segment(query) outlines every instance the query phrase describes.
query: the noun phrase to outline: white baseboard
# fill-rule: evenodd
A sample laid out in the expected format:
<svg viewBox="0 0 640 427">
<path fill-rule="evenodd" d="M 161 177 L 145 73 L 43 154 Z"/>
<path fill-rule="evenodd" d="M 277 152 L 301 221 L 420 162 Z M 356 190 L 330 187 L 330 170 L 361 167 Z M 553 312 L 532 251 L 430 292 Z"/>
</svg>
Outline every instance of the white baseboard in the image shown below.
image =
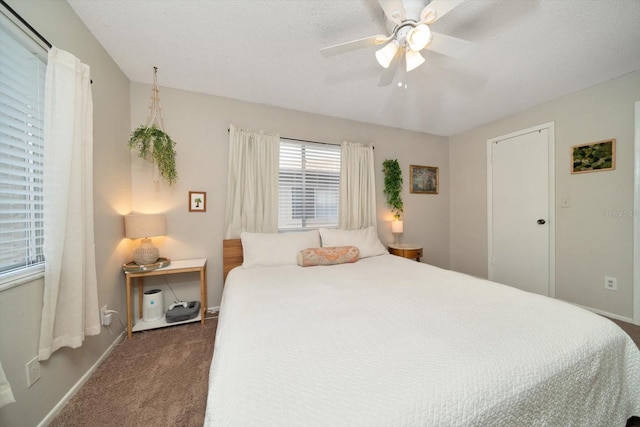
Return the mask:
<svg viewBox="0 0 640 427">
<path fill-rule="evenodd" d="M 606 317 L 612 318 L 618 320 L 632 324 L 635 324 L 633 319 L 628 317 L 622 316 L 597 309 L 585 306 L 579 304 L 571 303 L 572 304 L 585 309 Z"/>
<path fill-rule="evenodd" d="M 68 392 L 62 398 L 38 425 L 38 427 L 45 427 L 50 424 L 55 417 L 63 408 L 68 402 L 80 389 L 87 381 L 95 371 L 114 349 L 116 345 L 118 345 L 126 335 L 126 328 L 114 341 L 91 367 Z"/>
<path fill-rule="evenodd" d="M 220 306 L 216 306 L 214 307 L 207 307 L 207 312 L 214 313 L 216 313 L 220 311 Z"/>
</svg>

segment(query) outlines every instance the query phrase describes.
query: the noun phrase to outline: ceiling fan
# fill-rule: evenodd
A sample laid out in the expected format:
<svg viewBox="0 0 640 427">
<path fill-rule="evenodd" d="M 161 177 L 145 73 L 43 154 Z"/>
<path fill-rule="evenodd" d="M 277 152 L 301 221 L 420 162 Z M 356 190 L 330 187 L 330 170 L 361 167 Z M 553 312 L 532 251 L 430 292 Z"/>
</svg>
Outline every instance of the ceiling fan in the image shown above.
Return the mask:
<svg viewBox="0 0 640 427">
<path fill-rule="evenodd" d="M 477 48 L 477 44 L 432 31 L 429 26 L 445 15 L 465 0 L 377 0 L 383 10 L 387 20 L 388 35 L 381 34 L 331 46 L 321 49 L 321 54 L 326 57 L 333 56 L 361 48 L 379 45 L 385 45 L 374 53 L 377 60 L 384 69 L 378 86 L 388 86 L 392 81 L 403 56 L 405 60 L 407 73 L 425 63 L 425 59 L 420 53 L 422 49 L 427 49 L 456 58 L 462 58 L 468 56 Z"/>
</svg>

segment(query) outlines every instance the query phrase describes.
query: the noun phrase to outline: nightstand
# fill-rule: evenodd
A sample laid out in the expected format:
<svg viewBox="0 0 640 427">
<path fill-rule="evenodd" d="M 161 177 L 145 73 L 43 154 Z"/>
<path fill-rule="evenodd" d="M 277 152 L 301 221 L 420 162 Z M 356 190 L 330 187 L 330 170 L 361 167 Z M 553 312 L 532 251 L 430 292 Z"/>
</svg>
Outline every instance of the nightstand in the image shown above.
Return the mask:
<svg viewBox="0 0 640 427">
<path fill-rule="evenodd" d="M 191 259 L 187 260 L 183 260 L 171 261 L 170 266 L 142 272 L 125 272 L 126 281 L 127 319 L 127 332 L 128 338 L 132 338 L 132 332 L 198 321 L 204 326 L 207 303 L 206 264 L 207 259 Z M 167 323 L 164 317 L 158 321 L 150 322 L 145 322 L 139 321 L 134 324 L 131 293 L 132 289 L 132 279 L 137 278 L 138 296 L 138 317 L 142 319 L 143 281 L 144 277 L 189 273 L 194 272 L 199 273 L 200 282 L 201 306 L 201 312 L 196 318 L 181 322 Z"/>
<path fill-rule="evenodd" d="M 388 247 L 390 254 L 407 258 L 414 259 L 419 262 L 421 257 L 423 256 L 423 248 L 420 246 L 412 244 L 389 244 Z"/>
</svg>

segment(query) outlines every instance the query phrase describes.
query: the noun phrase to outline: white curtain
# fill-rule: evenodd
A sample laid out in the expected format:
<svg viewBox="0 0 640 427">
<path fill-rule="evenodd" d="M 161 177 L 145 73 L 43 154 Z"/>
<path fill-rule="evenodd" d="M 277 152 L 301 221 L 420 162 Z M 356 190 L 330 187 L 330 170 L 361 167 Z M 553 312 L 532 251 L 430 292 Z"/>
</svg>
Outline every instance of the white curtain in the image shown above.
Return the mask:
<svg viewBox="0 0 640 427">
<path fill-rule="evenodd" d="M 70 53 L 52 47 L 49 52 L 45 88 L 44 159 L 44 245 L 45 265 L 44 296 L 39 347 L 39 360 L 47 360 L 53 352 L 62 347 L 76 348 L 82 345 L 85 335 L 98 335 L 100 331 L 93 224 L 93 137 L 93 109 L 89 68 Z"/>
<path fill-rule="evenodd" d="M 376 214 L 376 199 L 373 146 L 366 144 L 345 142 L 341 143 L 341 165 L 340 188 L 339 217 L 339 228 L 344 229 L 360 229 L 372 226 L 377 227 Z"/>
<path fill-rule="evenodd" d="M 242 231 L 255 232 L 277 232 L 278 226 L 278 187 L 279 165 L 279 134 L 272 135 L 240 129 L 230 124 L 229 165 L 225 222 L 225 238 L 239 238 Z"/>
<path fill-rule="evenodd" d="M 0 362 L 0 408 L 8 404 L 16 402 L 15 401 L 10 384 L 7 379 L 4 371 Z"/>
</svg>

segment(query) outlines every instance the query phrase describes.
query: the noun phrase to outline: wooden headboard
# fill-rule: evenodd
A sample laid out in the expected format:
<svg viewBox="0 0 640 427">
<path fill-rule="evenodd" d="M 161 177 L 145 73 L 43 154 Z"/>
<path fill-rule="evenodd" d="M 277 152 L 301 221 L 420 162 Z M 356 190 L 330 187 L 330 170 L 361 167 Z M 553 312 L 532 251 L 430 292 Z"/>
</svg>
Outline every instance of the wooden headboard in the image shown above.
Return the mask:
<svg viewBox="0 0 640 427">
<path fill-rule="evenodd" d="M 242 265 L 243 261 L 243 249 L 241 239 L 227 239 L 223 241 L 223 284 L 230 270 L 237 266 Z"/>
</svg>

